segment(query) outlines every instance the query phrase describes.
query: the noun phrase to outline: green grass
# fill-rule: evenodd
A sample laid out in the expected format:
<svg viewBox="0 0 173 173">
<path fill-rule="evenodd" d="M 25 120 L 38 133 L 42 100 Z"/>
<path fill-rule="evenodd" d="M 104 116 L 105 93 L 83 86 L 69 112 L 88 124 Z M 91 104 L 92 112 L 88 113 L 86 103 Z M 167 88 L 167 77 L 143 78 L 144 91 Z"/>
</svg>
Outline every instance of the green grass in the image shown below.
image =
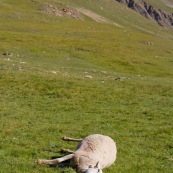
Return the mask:
<svg viewBox="0 0 173 173">
<path fill-rule="evenodd" d="M 163 29 L 153 24 L 145 25 L 145 20 L 132 12 L 128 11 L 129 16 L 122 17 L 120 11 L 115 14 L 110 11 L 118 7 L 113 5 L 113 0 L 106 4 L 102 0 L 98 1 L 99 6 L 92 6 L 89 0 L 87 4 L 82 1 L 60 1 L 75 6 L 83 6 L 114 21 L 119 20 L 124 28 L 116 27 L 112 25 L 97 23 L 87 18 L 83 21 L 46 15 L 39 10 L 44 0 L 38 2 L 9 0 L 2 1 L 0 35 L 0 137 L 0 164 L 2 173 L 17 173 L 32 172 L 37 173 L 50 172 L 76 172 L 70 168 L 57 169 L 44 166 L 38 166 L 33 163 L 38 158 L 49 158 L 60 155 L 57 151 L 63 148 L 74 149 L 76 144 L 62 142 L 59 138 L 63 135 L 74 137 L 84 137 L 90 134 L 99 133 L 111 136 L 117 142 L 118 154 L 116 163 L 103 171 L 107 173 L 116 172 L 171 173 L 173 166 L 172 162 L 173 148 L 172 142 L 173 130 L 172 124 L 173 100 L 173 58 L 173 48 L 172 31 Z M 105 4 L 105 12 L 99 8 Z M 120 4 L 118 8 L 125 9 Z M 152 46 L 146 43 L 153 42 Z M 85 77 L 91 75 L 92 79 Z M 120 81 L 115 79 L 120 76 Z M 52 4 L 59 2 L 54 0 Z M 141 22 L 135 24 L 136 20 Z M 130 18 L 128 22 L 126 17 Z M 10 55 L 2 55 L 5 53 Z"/>
<path fill-rule="evenodd" d="M 56 151 L 63 147 L 69 147 L 72 149 L 75 145 L 61 142 L 60 136 L 64 135 L 78 137 L 83 137 L 89 134 L 96 133 L 106 134 L 111 136 L 117 141 L 118 153 L 118 158 L 116 164 L 104 172 L 149 172 L 171 172 L 172 162 L 172 144 L 171 140 L 172 132 L 172 81 L 168 79 L 144 77 L 144 79 L 138 76 L 127 76 L 131 78 L 123 81 L 115 81 L 115 75 L 111 73 L 105 74 L 100 71 L 93 72 L 88 70 L 89 74 L 94 76 L 94 79 L 87 79 L 79 74 L 66 76 L 58 74 L 58 75 L 42 71 L 28 70 L 23 67 L 23 70 L 5 70 L 1 72 L 1 134 L 2 138 L 1 143 L 1 170 L 5 172 L 10 172 L 13 167 L 13 172 L 55 172 L 53 168 L 34 166 L 34 160 L 38 158 L 50 158 L 51 156 L 58 155 Z M 52 148 L 57 144 L 58 148 Z"/>
</svg>

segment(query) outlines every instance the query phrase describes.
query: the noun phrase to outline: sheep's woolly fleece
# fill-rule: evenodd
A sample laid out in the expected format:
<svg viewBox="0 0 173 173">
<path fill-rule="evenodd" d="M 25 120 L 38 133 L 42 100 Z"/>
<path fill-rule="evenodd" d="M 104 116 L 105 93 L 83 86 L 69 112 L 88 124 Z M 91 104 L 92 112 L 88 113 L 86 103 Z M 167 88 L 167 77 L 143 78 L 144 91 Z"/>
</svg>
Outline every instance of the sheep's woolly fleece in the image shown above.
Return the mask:
<svg viewBox="0 0 173 173">
<path fill-rule="evenodd" d="M 88 166 L 91 166 L 94 167 L 98 161 L 100 165 L 100 169 L 102 169 L 106 167 L 108 167 L 115 162 L 116 159 L 116 155 L 117 151 L 115 142 L 110 137 L 97 134 L 95 134 L 87 137 L 78 145 L 75 152 L 74 153 L 74 159 L 71 160 L 73 165 L 77 165 L 78 172 L 82 172 L 80 171 L 88 168 Z"/>
</svg>

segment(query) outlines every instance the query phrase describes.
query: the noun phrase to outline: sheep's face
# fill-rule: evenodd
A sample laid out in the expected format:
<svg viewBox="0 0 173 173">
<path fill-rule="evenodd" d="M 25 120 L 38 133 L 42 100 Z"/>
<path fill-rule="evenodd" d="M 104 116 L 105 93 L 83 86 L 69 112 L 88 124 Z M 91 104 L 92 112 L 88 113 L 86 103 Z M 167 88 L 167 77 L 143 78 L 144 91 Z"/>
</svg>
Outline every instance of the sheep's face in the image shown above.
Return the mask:
<svg viewBox="0 0 173 173">
<path fill-rule="evenodd" d="M 81 172 L 84 173 L 103 173 L 101 169 L 100 170 L 100 165 L 98 161 L 96 165 L 97 166 L 91 167 L 93 166 L 89 166 L 89 168 Z"/>
<path fill-rule="evenodd" d="M 83 173 L 103 173 L 101 169 L 95 168 L 89 168 Z"/>
</svg>

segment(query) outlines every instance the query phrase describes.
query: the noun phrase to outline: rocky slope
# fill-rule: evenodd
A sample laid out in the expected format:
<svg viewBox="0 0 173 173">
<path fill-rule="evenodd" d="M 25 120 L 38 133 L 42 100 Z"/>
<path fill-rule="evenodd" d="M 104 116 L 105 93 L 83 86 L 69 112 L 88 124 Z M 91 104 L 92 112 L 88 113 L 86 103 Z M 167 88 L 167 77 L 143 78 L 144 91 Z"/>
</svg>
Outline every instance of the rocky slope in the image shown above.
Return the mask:
<svg viewBox="0 0 173 173">
<path fill-rule="evenodd" d="M 158 9 L 149 4 L 142 0 L 116 0 L 116 1 L 126 5 L 128 7 L 134 10 L 139 13 L 143 16 L 151 20 L 152 20 L 156 21 L 159 25 L 167 28 L 173 28 L 173 13 L 171 14 L 164 11 L 160 9 Z"/>
</svg>

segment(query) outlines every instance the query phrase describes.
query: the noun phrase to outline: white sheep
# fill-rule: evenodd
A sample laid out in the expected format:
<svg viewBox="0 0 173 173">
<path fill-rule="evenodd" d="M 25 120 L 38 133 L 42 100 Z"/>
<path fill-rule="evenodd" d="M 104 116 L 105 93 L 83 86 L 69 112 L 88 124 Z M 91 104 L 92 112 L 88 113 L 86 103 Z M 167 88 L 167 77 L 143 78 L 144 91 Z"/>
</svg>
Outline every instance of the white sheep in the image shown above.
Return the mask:
<svg viewBox="0 0 173 173">
<path fill-rule="evenodd" d="M 97 134 L 92 134 L 94 135 L 90 135 L 83 139 L 77 139 L 62 137 L 63 140 L 68 141 L 80 141 L 80 142 L 76 148 L 77 149 L 73 152 L 69 150 L 64 150 L 69 152 L 72 153 L 63 157 L 51 160 L 46 160 L 40 159 L 35 162 L 38 164 L 59 165 L 60 163 L 67 166 L 75 167 L 76 168 L 78 173 L 102 173 L 102 169 L 106 167 L 108 167 L 115 162 L 116 158 L 117 148 L 116 150 L 116 145 L 112 138 L 103 135 Z M 69 160 L 71 161 L 68 163 L 63 162 L 66 161 Z"/>
</svg>

